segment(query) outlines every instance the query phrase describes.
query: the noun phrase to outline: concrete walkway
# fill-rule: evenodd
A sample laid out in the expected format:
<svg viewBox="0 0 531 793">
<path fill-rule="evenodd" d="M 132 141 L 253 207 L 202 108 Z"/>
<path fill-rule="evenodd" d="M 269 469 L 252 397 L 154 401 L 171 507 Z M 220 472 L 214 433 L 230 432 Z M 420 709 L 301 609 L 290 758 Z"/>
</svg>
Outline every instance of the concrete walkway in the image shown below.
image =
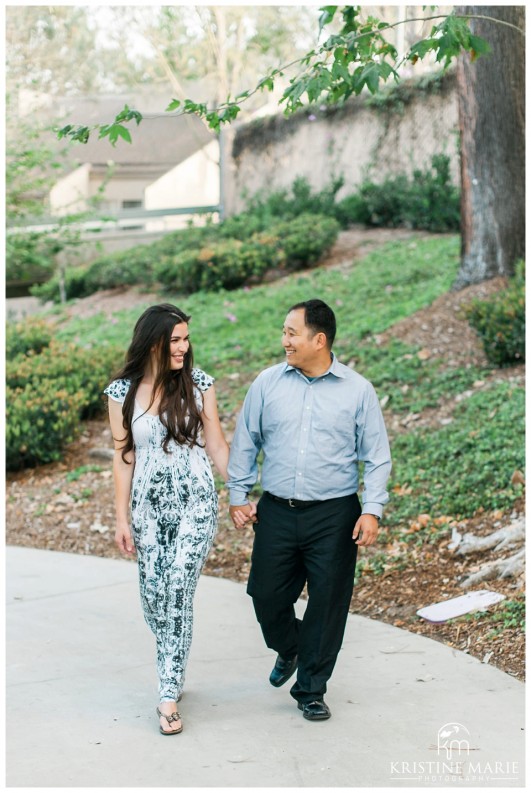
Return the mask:
<svg viewBox="0 0 531 793">
<path fill-rule="evenodd" d="M 141 613 L 135 563 L 15 547 L 7 547 L 7 786 L 12 787 L 266 787 L 422 787 L 524 787 L 524 685 L 502 672 L 435 641 L 365 618 L 349 616 L 343 647 L 326 698 L 334 716 L 328 722 L 305 722 L 285 687 L 274 690 L 267 681 L 275 655 L 265 647 L 245 586 L 221 579 L 202 576 L 197 592 L 194 636 L 183 700 L 180 705 L 185 727 L 182 734 L 166 738 L 158 733 L 154 641 Z M 462 741 L 445 750 L 448 738 Z"/>
</svg>

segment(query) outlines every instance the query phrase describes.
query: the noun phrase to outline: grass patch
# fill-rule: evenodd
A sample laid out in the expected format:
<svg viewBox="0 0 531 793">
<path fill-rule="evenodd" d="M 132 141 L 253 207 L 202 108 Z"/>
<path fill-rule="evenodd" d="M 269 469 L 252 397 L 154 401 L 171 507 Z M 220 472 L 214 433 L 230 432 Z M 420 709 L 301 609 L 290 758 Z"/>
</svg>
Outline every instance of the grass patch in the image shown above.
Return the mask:
<svg viewBox="0 0 531 793">
<path fill-rule="evenodd" d="M 386 516 L 386 522 L 390 527 L 407 523 L 419 514 L 426 513 L 433 517 L 448 515 L 462 518 L 471 516 L 479 509 L 489 510 L 509 508 L 521 489 L 511 484 L 511 477 L 516 469 L 524 470 L 525 465 L 524 432 L 524 388 L 500 381 L 475 394 L 457 406 L 452 424 L 435 431 L 415 431 L 396 437 L 392 448 L 394 463 L 393 481 L 404 493 L 394 492 Z"/>
<path fill-rule="evenodd" d="M 65 478 L 67 482 L 71 482 L 76 481 L 82 476 L 86 473 L 93 472 L 99 473 L 104 469 L 98 465 L 84 465 L 79 467 L 74 470 L 67 473 Z"/>
<path fill-rule="evenodd" d="M 494 637 L 506 629 L 517 629 L 525 631 L 526 627 L 526 614 L 525 601 L 524 597 L 503 601 L 495 612 L 489 615 L 489 620 L 496 624 L 490 635 Z"/>
<path fill-rule="evenodd" d="M 347 272 L 336 269 L 318 269 L 290 276 L 268 285 L 228 292 L 212 293 L 200 292 L 189 296 L 169 295 L 160 300 L 176 303 L 192 316 L 190 327 L 197 364 L 219 378 L 236 372 L 252 376 L 262 369 L 283 359 L 281 344 L 281 330 L 286 311 L 294 303 L 318 296 L 333 306 L 338 322 L 338 345 L 343 339 L 352 347 L 370 334 L 382 332 L 397 321 L 426 306 L 449 289 L 457 272 L 458 260 L 458 239 L 454 235 L 435 239 L 391 243 L 370 254 Z M 72 341 L 83 346 L 118 345 L 126 349 L 132 334 L 132 327 L 145 306 L 115 312 L 110 321 L 101 314 L 84 319 L 74 318 L 58 327 L 55 338 L 65 341 Z M 339 345 L 337 352 L 343 356 Z"/>
<path fill-rule="evenodd" d="M 517 629 L 525 632 L 526 626 L 526 619 L 525 598 L 523 596 L 505 600 L 491 607 L 489 611 L 478 610 L 465 614 L 453 619 L 448 620 L 447 624 L 454 624 L 471 623 L 481 620 L 486 620 L 493 625 L 492 629 L 486 637 L 490 639 L 495 638 L 501 634 L 505 629 Z"/>
<path fill-rule="evenodd" d="M 476 381 L 482 380 L 491 369 L 470 366 L 466 367 L 447 368 L 444 361 L 440 359 L 423 360 L 416 355 L 421 348 L 409 346 L 399 341 L 392 341 L 384 346 L 376 346 L 372 341 L 358 346 L 343 344 L 339 357 L 347 362 L 352 354 L 355 368 L 373 383 L 380 399 L 387 397 L 387 407 L 397 413 L 407 412 L 416 413 L 428 408 L 437 408 L 442 400 L 456 395 L 471 388 Z"/>
</svg>

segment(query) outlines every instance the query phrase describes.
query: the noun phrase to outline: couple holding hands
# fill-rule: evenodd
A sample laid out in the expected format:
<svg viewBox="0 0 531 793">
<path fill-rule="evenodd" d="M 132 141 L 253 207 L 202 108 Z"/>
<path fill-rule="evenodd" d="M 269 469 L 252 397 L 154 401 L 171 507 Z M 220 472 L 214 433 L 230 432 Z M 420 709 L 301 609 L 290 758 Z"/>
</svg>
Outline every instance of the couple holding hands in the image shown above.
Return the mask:
<svg viewBox="0 0 531 793">
<path fill-rule="evenodd" d="M 250 387 L 238 419 L 230 451 L 220 423 L 212 377 L 194 366 L 188 326 L 190 317 L 172 304 L 150 306 L 137 321 L 122 370 L 104 391 L 109 396 L 109 415 L 115 448 L 113 467 L 116 508 L 116 541 L 123 554 L 137 554 L 141 601 L 146 621 L 155 635 L 159 684 L 158 727 L 163 735 L 179 734 L 184 727 L 176 705 L 181 697 L 193 626 L 193 600 L 197 582 L 216 533 L 218 504 L 210 459 L 230 490 L 230 514 L 237 530 L 252 522 L 255 533 L 248 589 L 267 646 L 278 654 L 269 681 L 278 688 L 298 671 L 290 691 L 304 717 L 312 721 L 328 719 L 331 713 L 323 698 L 341 646 L 353 588 L 357 549 L 376 541 L 391 465 L 389 446 L 379 402 L 371 383 L 338 361 L 332 350 L 337 327 L 333 310 L 321 300 L 311 299 L 289 308 L 281 335 L 286 360 L 261 372 Z M 247 496 L 258 480 L 257 457 L 263 451 L 261 482 L 263 493 L 256 505 Z M 296 619 L 294 605 L 307 583 L 308 598 L 303 620 Z M 360 461 L 364 464 L 362 505 L 358 498 Z"/>
</svg>

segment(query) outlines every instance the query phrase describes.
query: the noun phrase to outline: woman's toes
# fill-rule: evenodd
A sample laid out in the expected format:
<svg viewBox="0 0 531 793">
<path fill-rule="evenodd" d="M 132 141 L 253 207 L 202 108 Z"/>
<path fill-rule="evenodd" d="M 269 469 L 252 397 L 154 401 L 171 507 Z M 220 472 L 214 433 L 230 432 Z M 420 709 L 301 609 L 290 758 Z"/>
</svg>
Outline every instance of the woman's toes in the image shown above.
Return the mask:
<svg viewBox="0 0 531 793">
<path fill-rule="evenodd" d="M 176 702 L 165 703 L 159 705 L 160 721 L 160 725 L 163 731 L 167 733 L 170 733 L 179 731 L 182 725 L 180 718 L 167 720 L 177 711 Z"/>
</svg>

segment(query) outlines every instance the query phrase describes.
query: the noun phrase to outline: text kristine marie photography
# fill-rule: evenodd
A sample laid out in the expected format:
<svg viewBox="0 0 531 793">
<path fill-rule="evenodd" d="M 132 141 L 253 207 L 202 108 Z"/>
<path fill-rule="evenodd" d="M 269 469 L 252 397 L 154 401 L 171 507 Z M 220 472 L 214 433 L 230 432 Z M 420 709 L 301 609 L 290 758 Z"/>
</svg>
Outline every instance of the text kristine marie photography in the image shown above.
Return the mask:
<svg viewBox="0 0 531 793">
<path fill-rule="evenodd" d="M 478 747 L 472 746 L 470 742 L 470 732 L 465 726 L 457 722 L 451 722 L 442 726 L 437 733 L 437 744 L 431 747 L 437 751 L 437 759 L 426 761 L 399 760 L 390 762 L 390 779 L 395 780 L 426 783 L 452 783 L 461 784 L 465 783 L 514 782 L 520 779 L 520 765 L 518 761 L 510 760 L 496 760 L 482 761 L 470 754 L 478 751 Z"/>
</svg>

